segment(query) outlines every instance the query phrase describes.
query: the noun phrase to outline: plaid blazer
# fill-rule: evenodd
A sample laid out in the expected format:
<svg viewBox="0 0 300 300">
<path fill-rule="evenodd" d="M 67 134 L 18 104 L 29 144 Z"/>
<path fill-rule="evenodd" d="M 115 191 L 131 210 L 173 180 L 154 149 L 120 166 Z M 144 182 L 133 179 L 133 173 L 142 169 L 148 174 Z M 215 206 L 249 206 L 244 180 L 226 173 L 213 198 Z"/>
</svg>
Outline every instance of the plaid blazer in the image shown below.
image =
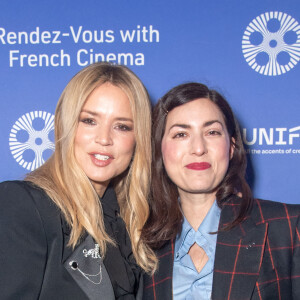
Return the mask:
<svg viewBox="0 0 300 300">
<path fill-rule="evenodd" d="M 273 300 L 280 299 L 285 300 L 300 299 L 300 226 L 299 221 L 300 205 L 292 205 L 263 200 L 255 200 L 253 207 L 248 217 L 239 225 L 229 231 L 218 233 L 215 260 L 212 293 L 212 300 L 243 300 L 250 299 L 255 300 L 268 299 Z M 152 277 L 144 275 L 144 291 L 143 300 L 165 300 L 172 299 L 172 275 L 174 251 L 174 241 L 168 243 L 157 252 L 160 262 L 158 271 Z M 235 198 L 226 203 L 222 209 L 220 221 L 220 227 L 229 223 L 237 213 L 239 206 L 239 198 Z"/>
</svg>

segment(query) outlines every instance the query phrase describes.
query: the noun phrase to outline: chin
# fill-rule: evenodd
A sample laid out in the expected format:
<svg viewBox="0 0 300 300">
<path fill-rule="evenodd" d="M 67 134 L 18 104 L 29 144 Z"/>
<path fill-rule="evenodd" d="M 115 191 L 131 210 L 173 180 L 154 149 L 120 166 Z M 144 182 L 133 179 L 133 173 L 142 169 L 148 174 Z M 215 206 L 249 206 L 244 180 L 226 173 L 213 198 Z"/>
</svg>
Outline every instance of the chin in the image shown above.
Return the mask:
<svg viewBox="0 0 300 300">
<path fill-rule="evenodd" d="M 186 192 L 194 194 L 211 194 L 215 193 L 216 189 L 216 187 L 206 186 L 193 186 L 195 187 L 190 187 L 186 189 L 182 189 Z"/>
<path fill-rule="evenodd" d="M 111 179 L 113 178 L 109 176 L 108 177 L 106 173 L 105 176 L 101 176 L 93 174 L 90 174 L 86 173 L 87 177 L 92 181 L 96 183 L 99 183 L 106 182 Z"/>
</svg>

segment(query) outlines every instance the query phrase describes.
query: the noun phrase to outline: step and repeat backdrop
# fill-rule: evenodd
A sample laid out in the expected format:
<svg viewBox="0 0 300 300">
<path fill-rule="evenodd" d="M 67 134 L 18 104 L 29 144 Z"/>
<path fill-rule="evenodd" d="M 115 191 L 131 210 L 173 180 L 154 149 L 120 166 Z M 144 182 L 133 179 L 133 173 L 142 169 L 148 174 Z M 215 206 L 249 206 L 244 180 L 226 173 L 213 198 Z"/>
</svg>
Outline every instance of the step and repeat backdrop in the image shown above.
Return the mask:
<svg viewBox="0 0 300 300">
<path fill-rule="evenodd" d="M 190 81 L 198 81 L 218 90 L 225 96 L 232 106 L 241 125 L 244 143 L 247 150 L 249 161 L 247 176 L 256 197 L 291 203 L 299 203 L 300 179 L 300 0 L 253 0 L 249 1 L 227 0 L 180 0 L 104 0 L 40 1 L 1 0 L 0 5 L 0 102 L 0 153 L 1 159 L 0 180 L 22 179 L 26 173 L 40 166 L 54 151 L 54 112 L 59 96 L 70 78 L 82 68 L 96 61 L 109 61 L 126 65 L 141 78 L 148 90 L 153 103 L 173 86 Z"/>
</svg>

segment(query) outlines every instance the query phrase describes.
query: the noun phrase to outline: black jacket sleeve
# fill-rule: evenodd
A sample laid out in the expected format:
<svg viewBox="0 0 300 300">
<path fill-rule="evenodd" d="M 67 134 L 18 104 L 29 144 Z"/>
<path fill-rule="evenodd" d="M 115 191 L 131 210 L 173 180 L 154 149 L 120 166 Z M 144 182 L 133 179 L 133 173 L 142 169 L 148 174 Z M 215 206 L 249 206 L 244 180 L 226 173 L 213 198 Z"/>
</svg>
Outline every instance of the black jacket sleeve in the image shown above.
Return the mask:
<svg viewBox="0 0 300 300">
<path fill-rule="evenodd" d="M 5 182 L 0 184 L 0 281 L 0 287 L 1 299 L 20 299 L 29 300 L 38 299 L 43 280 L 44 272 L 46 266 L 47 248 L 47 244 L 46 237 L 40 215 L 30 194 L 21 182 Z"/>
</svg>

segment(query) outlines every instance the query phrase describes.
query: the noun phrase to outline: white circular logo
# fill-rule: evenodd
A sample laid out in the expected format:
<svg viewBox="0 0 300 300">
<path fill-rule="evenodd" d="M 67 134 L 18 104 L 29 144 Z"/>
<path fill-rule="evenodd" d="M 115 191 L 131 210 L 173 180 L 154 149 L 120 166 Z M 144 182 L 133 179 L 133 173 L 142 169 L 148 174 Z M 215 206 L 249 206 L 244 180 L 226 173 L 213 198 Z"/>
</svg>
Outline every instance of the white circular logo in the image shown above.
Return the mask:
<svg viewBox="0 0 300 300">
<path fill-rule="evenodd" d="M 281 12 L 267 12 L 257 17 L 247 26 L 242 39 L 242 49 L 244 57 L 251 68 L 263 75 L 272 76 L 280 75 L 292 69 L 300 60 L 300 25 L 293 17 Z"/>
<path fill-rule="evenodd" d="M 11 152 L 15 160 L 23 167 L 28 170 L 32 171 L 42 165 L 49 156 L 53 153 L 54 147 L 54 115 L 43 111 L 35 111 L 33 112 L 27 113 L 19 118 L 15 123 L 10 131 L 9 144 Z"/>
</svg>

